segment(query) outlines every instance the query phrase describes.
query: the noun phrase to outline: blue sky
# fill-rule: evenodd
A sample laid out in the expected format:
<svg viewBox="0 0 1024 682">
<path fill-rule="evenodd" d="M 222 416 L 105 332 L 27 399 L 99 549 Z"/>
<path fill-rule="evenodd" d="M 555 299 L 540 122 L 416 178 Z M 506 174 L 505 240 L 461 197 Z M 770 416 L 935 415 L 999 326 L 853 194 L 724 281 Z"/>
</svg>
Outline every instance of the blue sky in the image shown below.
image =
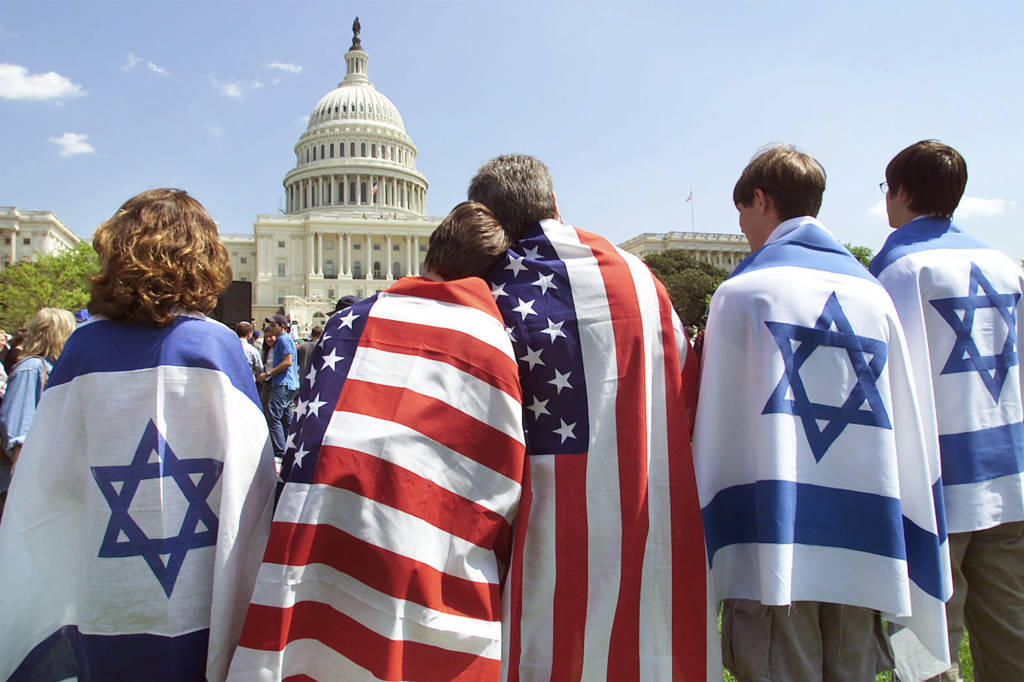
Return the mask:
<svg viewBox="0 0 1024 682">
<path fill-rule="evenodd" d="M 343 78 L 353 16 L 360 16 L 370 78 L 397 106 L 419 151 L 417 166 L 429 178 L 428 212 L 439 217 L 464 198 L 467 182 L 483 160 L 510 151 L 534 154 L 551 166 L 563 219 L 620 242 L 641 232 L 691 230 L 690 188 L 695 230 L 739 233 L 731 192 L 739 173 L 759 147 L 775 141 L 791 142 L 820 159 L 829 174 L 821 218 L 840 239 L 877 249 L 888 233 L 878 187 L 888 160 L 908 143 L 938 137 L 965 155 L 971 175 L 958 219 L 970 232 L 1016 258 L 1024 257 L 1024 199 L 1019 162 L 1024 156 L 1021 25 L 1024 5 L 1016 2 L 718 2 L 513 2 L 265 2 L 119 1 L 67 2 L 0 0 L 0 204 L 52 211 L 85 238 L 130 195 L 149 187 L 179 186 L 198 197 L 227 233 L 250 233 L 257 213 L 275 213 L 283 200 L 282 178 L 295 162 L 292 150 L 315 103 Z"/>
</svg>

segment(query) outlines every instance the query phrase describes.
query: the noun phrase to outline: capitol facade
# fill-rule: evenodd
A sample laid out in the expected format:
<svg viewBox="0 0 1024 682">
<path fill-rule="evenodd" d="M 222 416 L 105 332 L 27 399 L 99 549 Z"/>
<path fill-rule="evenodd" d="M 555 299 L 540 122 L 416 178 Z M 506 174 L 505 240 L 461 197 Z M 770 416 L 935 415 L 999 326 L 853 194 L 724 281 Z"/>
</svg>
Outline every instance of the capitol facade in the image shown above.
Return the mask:
<svg viewBox="0 0 1024 682">
<path fill-rule="evenodd" d="M 345 294 L 363 298 L 386 288 L 402 276 L 420 274 L 430 234 L 443 218 L 426 216 L 427 179 L 415 166 L 417 150 L 395 105 L 375 88 L 367 75 L 368 54 L 363 50 L 357 31 L 346 57 L 346 78 L 317 102 L 310 115 L 308 126 L 294 147 L 296 165 L 283 177 L 286 201 L 284 214 L 258 214 L 252 235 L 221 235 L 228 250 L 235 279 L 252 282 L 253 317 L 259 321 L 283 308 L 304 335 L 314 325 L 324 323 L 333 310 L 336 300 Z"/>
<path fill-rule="evenodd" d="M 362 48 L 357 18 L 351 47 L 345 56 L 346 72 L 343 82 L 322 97 L 312 109 L 307 128 L 294 146 L 295 166 L 284 175 L 285 213 L 257 215 L 251 235 L 222 234 L 236 280 L 252 282 L 252 317 L 258 321 L 282 310 L 296 323 L 301 336 L 327 320 L 340 296 L 353 295 L 362 299 L 390 286 L 397 278 L 421 273 L 430 234 L 443 218 L 426 215 L 427 178 L 416 169 L 417 150 L 395 105 L 374 87 L 367 72 L 369 56 Z M 643 233 L 620 246 L 640 256 L 670 248 L 685 248 L 698 258 L 730 270 L 750 251 L 743 235 L 671 232 L 662 234 Z"/>
</svg>

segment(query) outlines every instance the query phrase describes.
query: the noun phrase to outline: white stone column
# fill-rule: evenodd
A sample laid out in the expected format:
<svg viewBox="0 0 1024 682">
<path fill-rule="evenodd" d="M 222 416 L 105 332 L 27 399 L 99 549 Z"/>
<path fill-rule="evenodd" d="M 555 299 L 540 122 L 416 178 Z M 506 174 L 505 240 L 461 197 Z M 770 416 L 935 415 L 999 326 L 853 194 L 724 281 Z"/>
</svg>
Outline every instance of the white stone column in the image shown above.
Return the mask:
<svg viewBox="0 0 1024 682">
<path fill-rule="evenodd" d="M 343 262 L 344 272 L 344 276 L 351 279 L 352 273 L 352 260 L 351 239 L 350 234 L 347 232 L 341 235 L 344 240 L 344 257 Z"/>
<path fill-rule="evenodd" d="M 373 278 L 373 270 L 372 241 L 370 236 L 368 233 L 364 235 L 364 278 L 369 279 Z"/>
<path fill-rule="evenodd" d="M 307 229 L 306 236 L 307 241 L 308 263 L 309 275 L 313 276 L 316 274 L 314 262 L 314 245 L 316 233 L 312 232 Z"/>
<path fill-rule="evenodd" d="M 413 265 L 414 275 L 420 276 L 419 238 L 419 235 L 413 235 Z"/>
<path fill-rule="evenodd" d="M 16 247 L 18 235 L 20 231 L 20 226 L 14 225 L 11 233 L 10 256 L 10 264 L 13 265 L 17 262 L 17 249 Z"/>
<path fill-rule="evenodd" d="M 387 257 L 385 258 L 387 272 L 386 277 L 387 280 L 393 280 L 393 261 L 392 256 L 393 252 L 391 235 L 388 233 L 386 240 Z"/>
<path fill-rule="evenodd" d="M 324 261 L 324 236 L 323 232 L 317 232 L 318 242 L 318 249 L 317 271 L 320 276 L 324 276 L 324 271 L 323 267 Z"/>
<path fill-rule="evenodd" d="M 405 237 L 406 265 L 405 275 L 408 276 L 412 275 L 413 270 L 412 265 L 412 258 L 413 260 L 411 236 L 407 234 Z"/>
</svg>

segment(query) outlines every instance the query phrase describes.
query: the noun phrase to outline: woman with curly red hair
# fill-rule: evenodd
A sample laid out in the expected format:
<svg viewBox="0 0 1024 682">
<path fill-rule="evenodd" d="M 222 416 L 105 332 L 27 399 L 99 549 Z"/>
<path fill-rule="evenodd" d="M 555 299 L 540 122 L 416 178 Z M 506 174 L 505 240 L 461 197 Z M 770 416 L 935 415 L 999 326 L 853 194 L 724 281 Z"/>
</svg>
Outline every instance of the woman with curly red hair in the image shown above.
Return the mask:
<svg viewBox="0 0 1024 682">
<path fill-rule="evenodd" d="M 90 319 L 73 333 L 53 369 L 19 459 L 0 531 L 0 584 L 19 586 L 5 591 L 5 616 L 0 623 L 0 678 L 35 679 L 41 675 L 87 679 L 223 679 L 239 631 L 269 529 L 274 473 L 272 455 L 254 381 L 235 333 L 206 316 L 231 278 L 227 252 L 219 240 L 216 225 L 199 202 L 180 189 L 152 189 L 131 198 L 94 233 L 101 270 L 92 278 Z"/>
</svg>

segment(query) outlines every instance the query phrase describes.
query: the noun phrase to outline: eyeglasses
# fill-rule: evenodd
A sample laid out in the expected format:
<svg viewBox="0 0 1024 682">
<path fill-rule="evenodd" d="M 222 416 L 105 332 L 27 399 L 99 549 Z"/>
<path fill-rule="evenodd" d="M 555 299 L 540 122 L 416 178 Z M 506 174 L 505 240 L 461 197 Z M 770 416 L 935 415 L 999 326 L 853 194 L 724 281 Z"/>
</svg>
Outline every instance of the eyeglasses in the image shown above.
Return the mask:
<svg viewBox="0 0 1024 682">
<path fill-rule="evenodd" d="M 884 182 L 879 183 L 879 188 L 883 194 L 888 194 L 889 188 L 889 186 L 887 182 L 883 181 Z"/>
</svg>

